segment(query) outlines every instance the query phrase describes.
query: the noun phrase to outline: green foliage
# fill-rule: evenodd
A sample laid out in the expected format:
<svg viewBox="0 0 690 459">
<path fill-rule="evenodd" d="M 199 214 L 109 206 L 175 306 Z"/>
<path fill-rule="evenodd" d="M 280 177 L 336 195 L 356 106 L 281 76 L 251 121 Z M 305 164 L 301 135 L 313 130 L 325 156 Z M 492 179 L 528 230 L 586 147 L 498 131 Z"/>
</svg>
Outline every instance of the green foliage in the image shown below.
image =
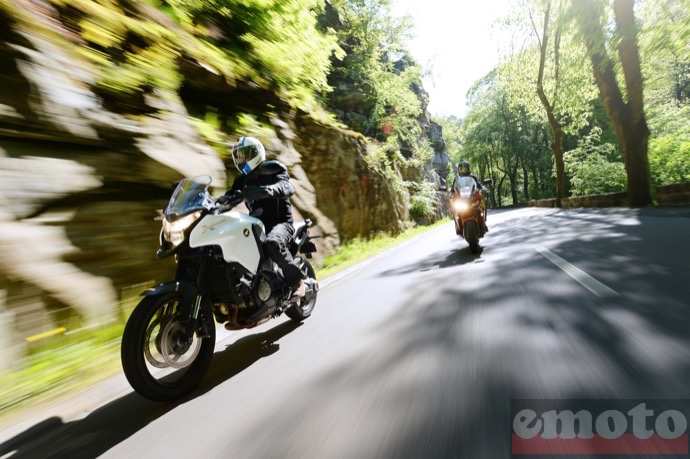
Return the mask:
<svg viewBox="0 0 690 459">
<path fill-rule="evenodd" d="M 408 42 L 411 37 L 411 20 L 408 16 L 398 17 L 392 13 L 392 0 L 331 0 L 331 4 L 336 10 L 343 25 L 342 29 L 337 31 L 339 42 L 346 53 L 339 68 L 345 77 L 355 81 L 366 81 L 367 74 L 381 70 L 382 65 L 388 62 L 394 62 L 404 54 Z"/>
<path fill-rule="evenodd" d="M 275 8 L 268 13 L 268 21 L 272 26 L 265 35 L 249 33 L 245 37 L 247 43 L 251 45 L 256 59 L 261 66 L 262 73 L 273 77 L 272 86 L 284 89 L 289 100 L 293 100 L 301 108 L 308 110 L 314 108 L 307 104 L 300 104 L 299 101 L 307 101 L 315 103 L 311 100 L 313 93 L 330 90 L 326 80 L 330 67 L 330 57 L 336 50 L 335 37 L 331 35 L 321 35 L 316 26 L 316 16 L 312 8 L 316 5 L 310 5 L 309 9 L 304 8 L 304 2 L 286 2 L 281 0 L 276 2 Z"/>
<path fill-rule="evenodd" d="M 436 213 L 436 208 L 438 204 L 438 199 L 435 186 L 430 182 L 424 182 L 420 183 L 411 183 L 411 201 L 409 211 L 410 219 L 418 224 L 426 224 L 434 220 Z"/>
<path fill-rule="evenodd" d="M 377 96 L 375 100 L 371 118 L 385 135 L 393 134 L 401 144 L 412 144 L 420 137 L 422 132 L 418 119 L 422 112 L 421 101 L 411 88 L 414 83 L 421 81 L 421 67 L 416 66 L 404 69 L 400 74 L 384 71 L 380 71 L 371 75 L 371 86 Z"/>
<path fill-rule="evenodd" d="M 683 140 L 678 137 L 672 136 L 651 139 L 649 147 L 649 159 L 653 182 L 656 186 L 678 183 L 690 182 L 690 140 Z"/>
<path fill-rule="evenodd" d="M 568 10 L 569 1 L 555 0 L 547 2 L 540 0 L 522 0 L 521 8 L 515 10 L 504 22 L 505 30 L 510 31 L 513 38 L 510 51 L 498 67 L 499 83 L 506 86 L 506 91 L 510 96 L 510 103 L 516 107 L 523 107 L 532 118 L 546 120 L 545 109 L 537 94 L 537 86 L 540 63 L 540 57 L 544 57 L 544 67 L 542 83 L 544 93 L 557 119 L 566 133 L 575 133 L 586 124 L 591 114 L 591 101 L 599 95 L 593 77 L 585 48 L 575 31 Z M 548 29 L 544 36 L 544 21 L 548 18 Z M 545 39 L 546 45 L 543 56 L 540 48 Z M 550 4 L 548 16 L 546 14 L 546 3 Z"/>
<path fill-rule="evenodd" d="M 690 182 L 690 104 L 680 107 L 674 104 L 665 106 L 665 110 L 653 111 L 656 115 L 652 118 L 653 122 L 651 128 L 656 134 L 651 137 L 649 143 L 649 160 L 653 183 L 657 185 L 666 185 L 676 183 Z"/>
<path fill-rule="evenodd" d="M 333 31 L 320 29 L 317 19 L 324 6 L 323 0 L 217 0 L 203 1 L 173 0 L 148 2 L 170 16 L 169 23 L 143 4 L 116 1 L 96 2 L 85 0 L 52 0 L 61 10 L 63 19 L 72 24 L 85 42 L 78 51 L 96 65 L 99 91 L 106 101 L 123 112 L 134 112 L 143 105 L 143 96 L 158 89 L 175 92 L 180 88 L 183 78 L 178 67 L 180 59 L 188 59 L 231 82 L 245 80 L 277 94 L 294 106 L 309 111 L 320 110 L 315 95 L 330 90 L 327 83 L 332 55 L 342 55 Z"/>
<path fill-rule="evenodd" d="M 502 130 L 503 123 L 501 113 L 502 100 L 504 99 L 504 93 L 496 82 L 496 72 L 491 72 L 482 79 L 477 81 L 470 90 L 467 99 L 471 109 L 460 127 L 460 142 L 462 147 L 454 158 L 457 163 L 464 159 L 475 159 L 482 156 L 488 156 L 494 152 L 501 152 L 505 137 Z"/>
<path fill-rule="evenodd" d="M 168 7 L 172 17 L 179 21 L 180 25 L 198 37 L 223 50 L 229 60 L 244 63 L 236 67 L 233 77 L 250 80 L 263 87 L 276 90 L 294 105 L 308 111 L 316 109 L 315 93 L 328 91 L 327 77 L 330 69 L 330 59 L 332 55 L 342 55 L 332 31 L 321 31 L 317 23 L 318 14 L 323 10 L 324 0 L 214 0 L 204 1 L 168 0 L 163 3 Z"/>
<path fill-rule="evenodd" d="M 686 0 L 678 1 L 661 0 L 643 2 L 639 16 L 644 26 L 640 35 L 640 45 L 646 84 L 645 93 L 646 112 L 651 133 L 648 155 L 653 182 L 656 186 L 677 183 L 690 182 L 690 45 L 690 2 Z"/>
<path fill-rule="evenodd" d="M 531 184 L 525 182 L 525 171 L 531 174 L 534 182 L 545 183 L 544 175 L 551 173 L 551 169 L 544 169 L 544 164 L 551 164 L 545 159 L 554 156 L 549 151 L 543 148 L 545 127 L 543 119 L 530 116 L 529 111 L 524 107 L 512 105 L 509 90 L 500 80 L 501 72 L 493 71 L 476 83 L 468 94 L 471 109 L 461 126 L 462 140 L 461 158 L 471 162 L 474 173 L 483 178 L 491 178 L 495 181 L 494 196 L 498 205 L 502 204 L 503 198 L 508 198 L 515 204 L 526 198 L 524 190 Z"/>
<path fill-rule="evenodd" d="M 643 70 L 646 80 L 646 92 L 648 101 L 653 105 L 671 99 L 680 104 L 690 104 L 690 0 L 649 0 L 643 2 L 638 15 L 643 25 L 639 39 Z"/>
<path fill-rule="evenodd" d="M 408 166 L 420 168 L 420 169 L 431 162 L 434 152 L 432 145 L 428 138 L 424 137 L 418 137 L 416 141 L 412 145 L 412 157 L 407 162 Z"/>
<path fill-rule="evenodd" d="M 405 161 L 397 148 L 390 144 L 371 144 L 369 150 L 368 154 L 365 158 L 369 166 L 383 173 L 386 179 L 391 185 L 394 191 L 398 194 L 408 196 L 408 192 L 400 173 L 400 167 Z"/>
<path fill-rule="evenodd" d="M 259 139 L 267 139 L 274 134 L 274 130 L 269 126 L 261 122 L 253 114 L 239 113 L 237 116 L 235 124 L 232 124 L 233 131 L 241 132 L 244 135 L 255 137 Z"/>
<path fill-rule="evenodd" d="M 336 88 L 331 97 L 332 108 L 358 112 L 368 119 L 364 127 L 350 126 L 363 133 L 383 141 L 392 136 L 400 145 L 412 145 L 421 134 L 418 118 L 429 101 L 421 90 L 422 69 L 409 55 L 406 44 L 410 38 L 411 24 L 409 17 L 399 17 L 393 14 L 391 0 L 332 0 L 332 4 L 338 14 L 342 25 L 337 32 L 339 43 L 346 55 L 341 59 L 333 61 L 331 79 Z M 345 83 L 344 88 L 339 90 L 341 83 Z"/>
<path fill-rule="evenodd" d="M 576 149 L 565 152 L 564 156 L 566 173 L 570 178 L 572 196 L 579 196 L 621 191 L 625 191 L 627 186 L 625 167 L 614 145 L 600 142 L 601 128 L 593 128 L 591 132 L 581 138 Z"/>
<path fill-rule="evenodd" d="M 116 2 L 102 4 L 80 0 L 67 2 L 56 0 L 56 4 L 62 7 L 71 6 L 64 15 L 78 25 L 79 32 L 86 45 L 80 48 L 79 52 L 99 68 L 98 85 L 102 91 L 110 97 L 117 99 L 119 94 L 139 94 L 152 92 L 155 87 L 169 91 L 176 91 L 179 87 L 182 79 L 178 72 L 176 60 L 180 57 L 182 46 L 181 38 L 172 31 L 162 25 L 151 22 L 143 18 L 127 14 Z"/>
</svg>

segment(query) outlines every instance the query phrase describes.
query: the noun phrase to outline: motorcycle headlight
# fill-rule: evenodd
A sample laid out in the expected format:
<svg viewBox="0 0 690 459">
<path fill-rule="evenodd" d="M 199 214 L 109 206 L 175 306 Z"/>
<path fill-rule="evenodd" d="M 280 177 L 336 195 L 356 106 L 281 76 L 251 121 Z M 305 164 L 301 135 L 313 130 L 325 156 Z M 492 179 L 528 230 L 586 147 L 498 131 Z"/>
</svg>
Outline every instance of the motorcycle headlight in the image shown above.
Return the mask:
<svg viewBox="0 0 690 459">
<path fill-rule="evenodd" d="M 454 210 L 459 212 L 462 211 L 466 210 L 468 207 L 467 201 L 457 200 L 453 202 L 453 206 Z"/>
<path fill-rule="evenodd" d="M 201 217 L 201 212 L 195 212 L 172 222 L 166 219 L 163 220 L 163 233 L 165 240 L 169 241 L 175 247 L 182 243 L 185 239 L 184 231 L 197 220 Z"/>
</svg>

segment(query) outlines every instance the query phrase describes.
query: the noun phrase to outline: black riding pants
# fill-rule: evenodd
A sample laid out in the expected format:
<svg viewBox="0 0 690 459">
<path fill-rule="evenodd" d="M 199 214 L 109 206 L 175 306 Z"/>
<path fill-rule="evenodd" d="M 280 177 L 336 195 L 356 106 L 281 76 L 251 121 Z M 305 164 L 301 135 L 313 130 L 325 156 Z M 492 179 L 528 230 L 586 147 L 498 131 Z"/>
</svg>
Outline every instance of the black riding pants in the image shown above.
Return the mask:
<svg viewBox="0 0 690 459">
<path fill-rule="evenodd" d="M 289 286 L 296 288 L 304 276 L 296 261 L 293 258 L 289 250 L 289 245 L 295 228 L 289 223 L 280 223 L 271 228 L 267 235 L 264 245 L 264 249 L 269 257 L 280 267 Z"/>
</svg>

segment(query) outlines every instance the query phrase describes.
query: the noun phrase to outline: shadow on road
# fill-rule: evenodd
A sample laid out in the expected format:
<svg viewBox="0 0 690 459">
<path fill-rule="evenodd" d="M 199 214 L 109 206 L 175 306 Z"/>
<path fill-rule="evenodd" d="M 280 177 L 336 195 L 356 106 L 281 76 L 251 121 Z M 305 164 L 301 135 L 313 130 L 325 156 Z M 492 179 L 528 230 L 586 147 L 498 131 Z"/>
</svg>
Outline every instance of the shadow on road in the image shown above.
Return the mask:
<svg viewBox="0 0 690 459">
<path fill-rule="evenodd" d="M 472 253 L 468 246 L 453 251 L 443 260 L 437 263 L 438 268 L 444 268 L 477 262 L 480 258 L 484 250 L 483 246 L 478 253 Z"/>
<path fill-rule="evenodd" d="M 400 266 L 399 268 L 387 270 L 380 273 L 381 276 L 395 276 L 419 272 L 425 272 L 440 268 L 440 269 L 453 267 L 480 262 L 482 261 L 481 256 L 485 249 L 482 249 L 478 254 L 473 254 L 468 245 L 459 248 L 453 247 L 443 259 L 439 259 L 438 253 L 431 254 L 417 263 Z"/>
<path fill-rule="evenodd" d="M 53 417 L 39 423 L 0 445 L 0 457 L 25 458 L 93 458 L 97 457 L 157 419 L 179 406 L 200 396 L 245 370 L 260 359 L 271 355 L 279 350 L 278 340 L 295 330 L 302 324 L 290 320 L 265 331 L 241 338 L 215 354 L 210 369 L 201 382 L 193 392 L 173 402 L 152 402 L 134 393 L 128 394 L 101 407 L 81 420 L 65 423 L 57 417 Z"/>
</svg>

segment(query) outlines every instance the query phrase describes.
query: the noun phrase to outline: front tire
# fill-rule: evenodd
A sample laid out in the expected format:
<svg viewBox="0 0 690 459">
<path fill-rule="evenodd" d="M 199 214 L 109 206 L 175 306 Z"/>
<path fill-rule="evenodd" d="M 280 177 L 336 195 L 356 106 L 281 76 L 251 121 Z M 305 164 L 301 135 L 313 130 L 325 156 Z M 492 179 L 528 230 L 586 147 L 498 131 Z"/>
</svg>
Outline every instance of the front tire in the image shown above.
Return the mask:
<svg viewBox="0 0 690 459">
<path fill-rule="evenodd" d="M 190 343 L 184 340 L 186 317 L 181 316 L 183 297 L 178 291 L 160 296 L 146 297 L 136 306 L 126 324 L 123 334 L 121 348 L 121 357 L 123 369 L 126 377 L 133 389 L 142 396 L 151 400 L 160 401 L 175 399 L 192 390 L 200 381 L 210 365 L 214 353 L 216 329 L 210 305 L 206 302 L 202 302 L 198 320 L 207 335 L 200 339 L 195 332 Z"/>
<path fill-rule="evenodd" d="M 477 222 L 473 220 L 468 220 L 464 225 L 464 238 L 468 243 L 470 247 L 470 251 L 474 254 L 479 253 L 481 249 L 479 243 L 479 228 Z"/>
<path fill-rule="evenodd" d="M 302 298 L 293 303 L 284 313 L 292 320 L 299 322 L 303 321 L 311 315 L 314 309 L 316 303 L 317 295 L 316 291 L 309 292 Z M 304 260 L 303 262 L 303 266 L 309 278 L 316 279 L 314 269 L 308 261 Z"/>
</svg>

